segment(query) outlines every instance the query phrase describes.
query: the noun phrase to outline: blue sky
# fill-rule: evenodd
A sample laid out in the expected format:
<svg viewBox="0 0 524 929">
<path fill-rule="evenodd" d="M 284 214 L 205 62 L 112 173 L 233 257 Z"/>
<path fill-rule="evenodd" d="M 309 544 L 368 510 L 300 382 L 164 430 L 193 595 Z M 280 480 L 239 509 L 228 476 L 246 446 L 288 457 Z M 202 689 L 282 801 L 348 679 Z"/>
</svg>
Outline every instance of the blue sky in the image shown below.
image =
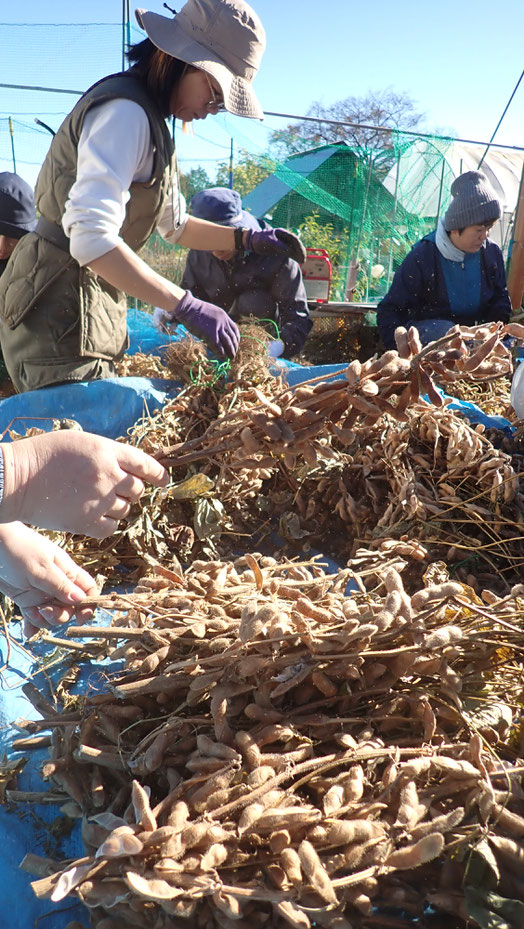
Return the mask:
<svg viewBox="0 0 524 929">
<path fill-rule="evenodd" d="M 507 0 L 498 5 L 491 0 L 440 1 L 426 6 L 415 0 L 376 0 L 373 4 L 353 3 L 349 0 L 328 0 L 323 4 L 309 0 L 253 0 L 267 32 L 267 49 L 254 86 L 265 110 L 302 115 L 315 100 L 327 105 L 349 96 L 361 96 L 388 88 L 409 95 L 426 118 L 424 128 L 478 141 L 489 140 L 523 68 L 524 0 Z M 27 0 L 18 6 L 3 2 L 0 12 L 4 42 L 0 65 L 0 83 L 32 84 L 81 90 L 103 75 L 120 67 L 122 2 L 118 0 L 96 0 L 80 4 L 64 0 Z M 8 115 L 15 121 L 14 145 L 18 172 L 33 184 L 50 137 L 32 123 L 35 115 L 56 129 L 76 98 L 72 96 L 0 89 L 0 170 L 12 170 L 11 141 L 6 131 Z M 231 135 L 237 152 L 241 147 L 263 152 L 271 129 L 283 127 L 286 122 L 269 116 L 263 124 L 220 115 L 195 125 L 195 137 L 179 135 L 177 144 L 182 170 L 199 161 L 212 175 L 218 158 L 227 159 Z M 524 147 L 524 79 L 495 139 L 498 143 Z M 114 24 L 82 30 L 31 24 L 93 23 Z M 147 8 L 169 15 L 159 0 L 152 0 Z M 132 38 L 141 38 L 136 29 Z M 177 8 L 180 0 L 169 3 Z"/>
</svg>

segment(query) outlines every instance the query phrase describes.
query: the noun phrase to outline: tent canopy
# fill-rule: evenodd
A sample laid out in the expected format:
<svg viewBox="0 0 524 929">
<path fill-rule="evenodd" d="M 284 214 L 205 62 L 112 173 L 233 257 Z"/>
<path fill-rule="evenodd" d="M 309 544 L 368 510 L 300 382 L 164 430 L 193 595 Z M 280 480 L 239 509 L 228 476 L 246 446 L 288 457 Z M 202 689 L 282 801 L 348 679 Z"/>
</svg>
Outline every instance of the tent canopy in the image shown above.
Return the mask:
<svg viewBox="0 0 524 929">
<path fill-rule="evenodd" d="M 486 146 L 473 143 L 435 139 L 420 138 L 397 145 L 397 160 L 382 183 L 409 214 L 436 218 L 444 213 L 451 199 L 450 189 L 454 179 L 467 171 L 476 170 L 486 150 Z M 524 162 L 524 152 L 504 149 L 491 146 L 487 152 L 480 169 L 486 176 L 500 200 L 502 216 L 491 236 L 502 247 L 507 244 L 509 225 L 517 204 L 520 183 Z"/>
</svg>

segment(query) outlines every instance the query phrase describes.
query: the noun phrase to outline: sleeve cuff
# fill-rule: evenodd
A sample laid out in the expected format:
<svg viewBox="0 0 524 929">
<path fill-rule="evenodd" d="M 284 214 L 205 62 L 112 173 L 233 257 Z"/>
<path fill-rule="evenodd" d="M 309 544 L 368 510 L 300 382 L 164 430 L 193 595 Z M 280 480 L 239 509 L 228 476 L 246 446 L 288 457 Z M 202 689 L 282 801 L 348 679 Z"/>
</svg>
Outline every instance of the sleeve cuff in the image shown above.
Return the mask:
<svg viewBox="0 0 524 929">
<path fill-rule="evenodd" d="M 4 458 L 3 449 L 0 444 L 0 507 L 3 501 L 4 491 Z"/>
</svg>

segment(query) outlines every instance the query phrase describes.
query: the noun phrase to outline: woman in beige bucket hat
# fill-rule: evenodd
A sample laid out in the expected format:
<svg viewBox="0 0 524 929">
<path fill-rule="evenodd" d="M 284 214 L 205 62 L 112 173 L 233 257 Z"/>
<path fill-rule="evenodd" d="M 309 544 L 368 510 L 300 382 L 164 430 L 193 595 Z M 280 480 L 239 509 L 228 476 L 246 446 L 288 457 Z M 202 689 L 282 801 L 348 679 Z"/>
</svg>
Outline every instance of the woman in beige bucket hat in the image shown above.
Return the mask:
<svg viewBox="0 0 524 929">
<path fill-rule="evenodd" d="M 265 47 L 265 35 L 261 22 L 253 11 L 243 2 L 214 2 L 210 0 L 191 0 L 172 18 L 140 9 L 136 11 L 137 20 L 155 46 L 170 56 L 198 69 L 204 76 L 203 91 L 209 97 L 209 87 L 206 88 L 205 75 L 211 77 L 219 92 L 220 103 L 230 112 L 240 116 L 263 119 L 263 112 L 251 85 L 258 70 Z"/>
<path fill-rule="evenodd" d="M 35 198 L 40 217 L 35 232 L 24 237 L 0 282 L 0 339 L 8 371 L 19 392 L 58 383 L 112 376 L 127 347 L 126 294 L 153 305 L 165 323 L 181 323 L 219 356 L 233 357 L 239 345 L 239 329 L 222 308 L 197 299 L 157 273 L 136 254 L 156 228 L 168 241 L 204 251 L 238 249 L 305 260 L 305 250 L 297 238 L 285 230 L 234 229 L 188 216 L 179 191 L 172 140 L 165 118 L 173 116 L 187 123 L 224 110 L 240 116 L 262 119 L 263 113 L 252 87 L 265 47 L 265 33 L 257 14 L 244 0 L 188 0 L 173 18 L 137 9 L 137 20 L 149 37 L 129 49 L 130 69 L 102 79 L 83 95 L 55 135 L 37 181 Z"/>
</svg>

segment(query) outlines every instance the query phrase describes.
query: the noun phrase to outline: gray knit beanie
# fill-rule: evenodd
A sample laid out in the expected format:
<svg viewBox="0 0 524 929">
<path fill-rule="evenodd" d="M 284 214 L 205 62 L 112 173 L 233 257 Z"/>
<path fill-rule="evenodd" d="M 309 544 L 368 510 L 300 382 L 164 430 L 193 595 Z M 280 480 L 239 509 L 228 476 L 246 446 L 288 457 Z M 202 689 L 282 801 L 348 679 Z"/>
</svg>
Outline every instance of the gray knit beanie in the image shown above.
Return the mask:
<svg viewBox="0 0 524 929">
<path fill-rule="evenodd" d="M 484 174 L 478 171 L 468 171 L 455 179 L 451 187 L 452 200 L 444 216 L 444 227 L 447 232 L 454 230 L 460 230 L 469 226 L 493 222 L 500 218 L 501 212 L 500 205 L 495 193 Z"/>
</svg>

